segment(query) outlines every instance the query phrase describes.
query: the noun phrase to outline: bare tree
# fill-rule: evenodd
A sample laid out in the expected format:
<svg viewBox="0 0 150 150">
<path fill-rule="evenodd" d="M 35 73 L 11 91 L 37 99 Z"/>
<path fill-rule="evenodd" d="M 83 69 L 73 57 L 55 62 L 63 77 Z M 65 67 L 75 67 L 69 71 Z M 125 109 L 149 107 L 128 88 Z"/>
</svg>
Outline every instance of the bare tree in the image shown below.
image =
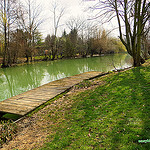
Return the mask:
<svg viewBox="0 0 150 150">
<path fill-rule="evenodd" d="M 77 18 L 73 17 L 69 19 L 66 23 L 67 27 L 71 30 L 76 29 L 77 31 L 81 31 L 81 30 L 85 29 L 86 23 L 87 22 L 84 18 L 78 17 Z"/>
<path fill-rule="evenodd" d="M 10 35 L 10 30 L 15 28 L 14 24 L 15 24 L 17 19 L 17 15 L 18 1 L 16 0 L 1 0 L 0 5 L 0 16 L 1 22 L 0 26 L 2 35 L 3 35 L 3 39 L 2 40 L 4 43 L 3 56 L 3 60 L 2 67 L 12 66 L 10 65 L 12 64 L 11 57 L 11 52 L 9 47 Z"/>
<path fill-rule="evenodd" d="M 60 22 L 65 13 L 65 7 L 60 6 L 60 5 L 57 1 L 53 1 L 51 5 L 52 7 L 52 9 L 50 10 L 53 14 L 54 29 L 54 35 L 57 36 L 57 32 L 60 25 Z"/>
<path fill-rule="evenodd" d="M 35 47 L 35 34 L 37 31 L 39 27 L 44 21 L 44 20 L 41 15 L 41 6 L 40 4 L 36 5 L 36 0 L 27 0 L 24 5 L 24 11 L 22 8 L 19 12 L 19 20 L 20 28 L 22 28 L 23 29 L 25 34 L 24 33 L 24 38 L 28 39 L 27 40 L 28 46 L 27 45 L 25 52 L 26 50 L 25 55 L 26 53 L 27 62 L 29 61 L 29 57 L 31 57 L 31 62 L 32 60 L 32 58 Z"/>
<path fill-rule="evenodd" d="M 114 18 L 116 18 L 118 22 L 119 33 L 120 35 L 119 37 L 122 42 L 125 46 L 128 52 L 133 58 L 134 62 L 134 66 L 140 66 L 142 62 L 143 64 L 144 62 L 144 60 L 141 54 L 141 44 L 142 36 L 144 33 L 144 29 L 150 17 L 149 8 L 150 10 L 150 2 L 147 0 L 99 0 L 99 2 L 94 6 L 90 8 L 94 10 L 99 10 L 94 19 L 99 18 L 105 22 L 107 22 L 113 19 Z"/>
<path fill-rule="evenodd" d="M 52 36 L 54 39 L 54 47 L 52 49 L 52 60 L 54 60 L 57 53 L 57 49 L 56 45 L 58 44 L 56 44 L 57 38 L 56 40 L 57 36 L 57 33 L 58 29 L 60 26 L 60 22 L 65 13 L 65 7 L 60 6 L 60 5 L 57 1 L 53 1 L 51 4 L 52 8 L 50 11 L 53 13 L 53 17 L 54 27 L 54 35 Z"/>
</svg>

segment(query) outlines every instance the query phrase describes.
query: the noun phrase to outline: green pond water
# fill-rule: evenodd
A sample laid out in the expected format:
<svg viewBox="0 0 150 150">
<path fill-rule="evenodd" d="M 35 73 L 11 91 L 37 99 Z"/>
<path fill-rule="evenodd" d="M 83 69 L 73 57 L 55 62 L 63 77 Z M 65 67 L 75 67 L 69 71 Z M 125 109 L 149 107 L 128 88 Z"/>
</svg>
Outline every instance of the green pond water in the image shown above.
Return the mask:
<svg viewBox="0 0 150 150">
<path fill-rule="evenodd" d="M 117 69 L 130 67 L 132 65 L 132 61 L 131 57 L 127 54 L 115 54 L 113 55 L 107 55 L 99 57 L 88 58 L 78 59 L 60 60 L 44 62 L 33 63 L 33 64 L 14 67 L 2 69 L 0 69 L 0 101 L 4 100 L 10 97 L 20 94 L 24 92 L 40 86 L 52 81 L 81 73 L 91 71 L 98 71 L 105 72 L 113 70 L 117 67 Z"/>
</svg>

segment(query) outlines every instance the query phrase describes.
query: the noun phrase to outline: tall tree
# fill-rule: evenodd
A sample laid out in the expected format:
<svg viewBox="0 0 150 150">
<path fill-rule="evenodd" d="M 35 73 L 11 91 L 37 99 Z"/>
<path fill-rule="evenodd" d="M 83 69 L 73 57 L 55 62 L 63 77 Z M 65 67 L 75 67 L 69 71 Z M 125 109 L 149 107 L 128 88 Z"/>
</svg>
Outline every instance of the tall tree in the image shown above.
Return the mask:
<svg viewBox="0 0 150 150">
<path fill-rule="evenodd" d="M 133 58 L 134 62 L 134 66 L 140 66 L 142 62 L 143 64 L 144 62 L 144 60 L 141 54 L 141 44 L 142 36 L 144 33 L 144 29 L 150 17 L 149 8 L 150 10 L 150 4 L 149 0 L 99 0 L 99 2 L 93 7 L 91 7 L 92 9 L 97 10 L 102 10 L 94 17 L 97 18 L 102 17 L 100 18 L 104 20 L 104 22 L 107 22 L 114 18 L 116 18 L 118 22 L 119 32 L 120 36 L 119 37 L 122 42 L 125 46 L 128 52 Z"/>
<path fill-rule="evenodd" d="M 47 37 L 45 39 L 45 43 L 46 49 L 49 51 L 50 57 L 51 60 L 51 54 L 52 56 L 52 60 L 54 60 L 56 55 L 57 55 L 57 49 L 58 51 L 57 46 L 57 37 L 56 39 L 55 35 L 49 36 L 51 35 L 47 35 Z"/>
<path fill-rule="evenodd" d="M 64 52 L 64 56 L 68 58 L 71 57 L 75 57 L 75 56 L 77 52 L 78 37 L 77 31 L 78 30 L 74 29 L 73 30 L 72 29 L 68 35 L 65 35 L 65 45 Z"/>
<path fill-rule="evenodd" d="M 32 61 L 32 57 L 35 47 L 35 38 L 36 32 L 37 32 L 39 27 L 44 21 L 44 20 L 41 15 L 41 5 L 36 3 L 36 0 L 27 0 L 24 4 L 24 10 L 20 10 L 19 19 L 19 23 L 21 27 L 24 31 L 25 35 L 24 33 L 24 38 L 28 39 L 27 40 L 28 46 L 26 49 L 26 53 L 25 51 L 26 54 L 27 62 L 29 61 L 29 57 L 31 57 L 31 61 Z"/>
<path fill-rule="evenodd" d="M 3 53 L 3 60 L 2 67 L 12 66 L 10 65 L 12 64 L 11 57 L 11 52 L 9 48 L 10 34 L 11 30 L 14 30 L 15 28 L 15 24 L 18 16 L 17 13 L 18 5 L 18 1 L 16 0 L 1 0 L 0 5 L 0 16 L 1 24 L 0 22 L 1 33 L 3 36 L 3 40 L 2 40 L 4 44 Z"/>
<path fill-rule="evenodd" d="M 50 11 L 52 12 L 53 16 L 54 30 L 54 35 L 52 36 L 54 39 L 54 46 L 52 50 L 52 60 L 54 60 L 57 53 L 57 32 L 60 25 L 61 20 L 65 13 L 65 7 L 62 7 L 61 3 L 60 5 L 56 0 L 51 3 L 52 9 Z"/>
<path fill-rule="evenodd" d="M 56 0 L 54 1 L 53 1 L 51 5 L 52 7 L 53 8 L 49 11 L 51 11 L 53 15 L 54 31 L 54 35 L 57 36 L 57 32 L 60 25 L 61 20 L 64 15 L 65 11 L 65 7 L 62 7 Z"/>
</svg>

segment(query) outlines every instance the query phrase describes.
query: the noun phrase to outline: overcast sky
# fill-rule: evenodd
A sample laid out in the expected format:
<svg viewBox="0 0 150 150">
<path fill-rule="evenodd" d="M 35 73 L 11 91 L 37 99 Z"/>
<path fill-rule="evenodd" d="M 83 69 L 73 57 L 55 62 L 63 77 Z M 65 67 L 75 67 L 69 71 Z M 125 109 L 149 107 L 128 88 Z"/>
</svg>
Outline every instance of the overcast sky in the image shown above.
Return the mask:
<svg viewBox="0 0 150 150">
<path fill-rule="evenodd" d="M 63 32 L 64 28 L 65 30 L 66 28 L 65 24 L 67 20 L 72 17 L 82 17 L 88 19 L 90 15 L 89 12 L 86 11 L 88 7 L 88 6 L 93 5 L 99 0 L 57 0 L 57 1 L 63 8 L 64 6 L 66 10 L 65 14 L 62 18 L 60 23 L 61 25 L 61 27 L 59 27 L 58 34 L 59 35 Z M 42 33 L 45 38 L 47 34 L 52 34 L 54 33 L 53 22 L 53 16 L 50 10 L 52 10 L 51 3 L 56 0 L 35 0 L 42 5 L 42 13 L 44 18 L 47 18 L 45 22 L 44 22 L 40 28 Z M 114 25 L 111 23 L 104 26 L 106 27 L 104 28 L 109 29 L 113 28 Z"/>
<path fill-rule="evenodd" d="M 83 0 L 57 0 L 57 3 L 59 3 L 60 7 L 64 7 L 65 9 L 65 13 L 63 17 L 61 18 L 60 25 L 61 25 L 58 30 L 58 34 L 62 34 L 61 33 L 65 28 L 66 30 L 66 26 L 65 25 L 67 20 L 69 20 L 69 18 L 74 17 L 83 16 L 81 17 L 85 16 L 85 17 L 87 16 L 85 12 L 85 8 L 88 8 L 84 5 L 86 4 L 81 1 Z M 53 25 L 54 27 L 53 22 L 53 15 L 50 10 L 52 10 L 52 6 L 51 5 L 54 0 L 36 0 L 39 1 L 42 6 L 44 17 L 48 18 L 47 19 L 43 25 L 42 25 L 41 29 L 43 30 L 41 30 L 43 33 L 45 37 L 46 35 L 47 34 L 53 34 L 54 30 Z"/>
</svg>

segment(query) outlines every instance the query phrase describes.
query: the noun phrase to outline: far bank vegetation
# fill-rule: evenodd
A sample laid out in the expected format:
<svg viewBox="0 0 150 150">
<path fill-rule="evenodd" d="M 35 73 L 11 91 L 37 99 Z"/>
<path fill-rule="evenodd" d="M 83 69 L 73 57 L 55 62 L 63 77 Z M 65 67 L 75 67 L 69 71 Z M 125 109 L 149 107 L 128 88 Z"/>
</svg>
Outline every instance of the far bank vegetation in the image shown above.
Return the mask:
<svg viewBox="0 0 150 150">
<path fill-rule="evenodd" d="M 91 57 L 95 55 L 99 55 L 110 54 L 115 53 L 126 52 L 126 49 L 118 38 L 112 36 L 110 31 L 105 30 L 105 29 L 100 27 L 92 21 L 89 21 L 80 17 L 76 18 L 70 18 L 66 23 L 66 27 L 61 36 L 57 36 L 57 32 L 59 25 L 59 23 L 65 12 L 64 8 L 60 10 L 58 17 L 58 19 L 56 15 L 59 11 L 57 6 L 56 2 L 53 6 L 52 12 L 53 16 L 53 20 L 55 21 L 54 27 L 49 27 L 55 29 L 52 35 L 48 34 L 43 41 L 43 36 L 39 29 L 40 25 L 44 22 L 43 16 L 41 14 L 41 9 L 40 5 L 36 5 L 35 0 L 29 0 L 25 2 L 27 3 L 22 3 L 18 0 L 1 0 L 0 5 L 0 21 L 1 19 L 0 28 L 0 61 L 1 67 L 8 67 L 18 63 L 27 62 L 31 62 L 37 60 L 50 60 L 66 58 L 85 57 Z M 148 38 L 147 37 L 143 40 L 148 42 Z M 149 49 L 149 45 L 147 43 L 146 47 Z"/>
</svg>

